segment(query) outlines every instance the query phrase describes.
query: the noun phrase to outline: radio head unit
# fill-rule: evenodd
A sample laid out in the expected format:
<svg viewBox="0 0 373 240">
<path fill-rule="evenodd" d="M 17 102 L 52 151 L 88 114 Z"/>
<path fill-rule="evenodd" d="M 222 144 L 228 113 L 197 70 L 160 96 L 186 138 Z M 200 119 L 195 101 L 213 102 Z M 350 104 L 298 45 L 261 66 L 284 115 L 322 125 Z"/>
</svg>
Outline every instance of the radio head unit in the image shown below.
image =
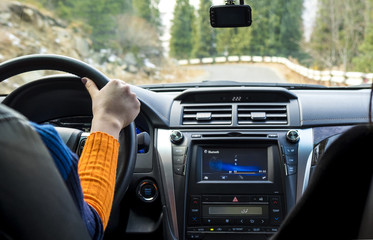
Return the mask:
<svg viewBox="0 0 373 240">
<path fill-rule="evenodd" d="M 246 234 L 259 233 L 263 234 L 276 232 L 283 217 L 283 190 L 281 154 L 278 140 L 267 139 L 251 139 L 236 138 L 232 139 L 216 140 L 211 139 L 207 141 L 203 139 L 191 141 L 190 169 L 188 175 L 188 183 L 186 215 L 186 230 L 189 235 L 198 234 L 235 233 Z"/>
</svg>

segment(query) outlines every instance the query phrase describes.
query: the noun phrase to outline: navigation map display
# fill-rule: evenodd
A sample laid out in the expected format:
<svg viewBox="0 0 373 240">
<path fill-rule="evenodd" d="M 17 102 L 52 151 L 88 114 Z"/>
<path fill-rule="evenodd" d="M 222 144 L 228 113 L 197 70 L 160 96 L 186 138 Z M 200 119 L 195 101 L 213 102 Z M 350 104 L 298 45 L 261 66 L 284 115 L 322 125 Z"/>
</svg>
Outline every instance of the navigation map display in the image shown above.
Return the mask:
<svg viewBox="0 0 373 240">
<path fill-rule="evenodd" d="M 268 171 L 267 148 L 202 148 L 202 181 L 268 181 Z"/>
</svg>

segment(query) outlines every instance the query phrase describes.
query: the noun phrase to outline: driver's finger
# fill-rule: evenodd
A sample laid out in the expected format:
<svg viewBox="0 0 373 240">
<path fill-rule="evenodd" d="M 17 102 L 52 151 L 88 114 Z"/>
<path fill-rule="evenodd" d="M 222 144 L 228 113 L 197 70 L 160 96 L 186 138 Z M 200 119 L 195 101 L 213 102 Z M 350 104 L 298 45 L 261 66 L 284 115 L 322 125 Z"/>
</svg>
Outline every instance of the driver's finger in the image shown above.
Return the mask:
<svg viewBox="0 0 373 240">
<path fill-rule="evenodd" d="M 99 90 L 94 82 L 88 78 L 84 77 L 81 80 L 85 86 L 91 97 L 92 99 L 99 91 Z"/>
</svg>

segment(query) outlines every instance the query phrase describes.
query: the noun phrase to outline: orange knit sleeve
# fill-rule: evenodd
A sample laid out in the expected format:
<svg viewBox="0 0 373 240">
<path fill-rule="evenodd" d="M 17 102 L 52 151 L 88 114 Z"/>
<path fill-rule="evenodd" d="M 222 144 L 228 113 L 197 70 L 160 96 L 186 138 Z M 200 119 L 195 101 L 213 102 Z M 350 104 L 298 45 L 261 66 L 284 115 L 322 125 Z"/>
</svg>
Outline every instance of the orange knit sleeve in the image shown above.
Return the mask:
<svg viewBox="0 0 373 240">
<path fill-rule="evenodd" d="M 80 179 L 85 201 L 96 210 L 103 223 L 104 229 L 106 228 L 110 214 L 113 200 L 115 187 L 117 162 L 118 157 L 119 143 L 114 137 L 102 132 L 96 132 L 91 134 L 87 139 L 81 156 L 78 165 L 78 172 Z"/>
</svg>

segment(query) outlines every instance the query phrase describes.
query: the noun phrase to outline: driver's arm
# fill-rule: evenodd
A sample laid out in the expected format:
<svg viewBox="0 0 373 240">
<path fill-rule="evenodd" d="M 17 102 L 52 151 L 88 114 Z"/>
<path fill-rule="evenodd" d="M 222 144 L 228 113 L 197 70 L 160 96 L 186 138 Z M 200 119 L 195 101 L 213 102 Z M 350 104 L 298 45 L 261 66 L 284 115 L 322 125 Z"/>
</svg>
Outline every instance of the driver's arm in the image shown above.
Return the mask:
<svg viewBox="0 0 373 240">
<path fill-rule="evenodd" d="M 84 201 L 94 208 L 100 217 L 104 228 L 105 229 L 108 223 L 112 206 L 115 188 L 117 163 L 119 144 L 117 140 L 112 136 L 102 132 L 94 132 L 88 137 L 78 164 L 78 172 L 84 197 Z"/>
<path fill-rule="evenodd" d="M 92 239 L 96 240 L 102 239 L 104 228 L 102 218 L 98 213 L 96 209 L 94 208 L 84 200 L 83 192 L 78 173 L 78 158 L 64 143 L 53 126 L 49 125 L 41 125 L 34 123 L 30 123 L 39 134 L 53 159 L 55 164 L 69 191 L 72 198 L 78 209 L 83 220 Z M 104 149 L 100 150 L 104 152 Z"/>
<path fill-rule="evenodd" d="M 118 151 L 119 147 L 118 139 L 120 130 L 128 125 L 138 114 L 140 105 L 135 94 L 131 93 L 128 86 L 124 83 L 117 80 L 109 82 L 103 89 L 99 91 L 94 83 L 88 79 L 81 80 L 87 88 L 92 98 L 93 118 L 92 123 L 91 134 L 88 138 L 79 163 L 76 155 L 71 152 L 58 135 L 55 129 L 49 125 L 43 125 L 33 124 L 35 128 L 42 138 L 50 152 L 78 207 L 84 221 L 93 239 L 101 239 L 105 228 L 109 219 L 114 193 Z"/>
</svg>

